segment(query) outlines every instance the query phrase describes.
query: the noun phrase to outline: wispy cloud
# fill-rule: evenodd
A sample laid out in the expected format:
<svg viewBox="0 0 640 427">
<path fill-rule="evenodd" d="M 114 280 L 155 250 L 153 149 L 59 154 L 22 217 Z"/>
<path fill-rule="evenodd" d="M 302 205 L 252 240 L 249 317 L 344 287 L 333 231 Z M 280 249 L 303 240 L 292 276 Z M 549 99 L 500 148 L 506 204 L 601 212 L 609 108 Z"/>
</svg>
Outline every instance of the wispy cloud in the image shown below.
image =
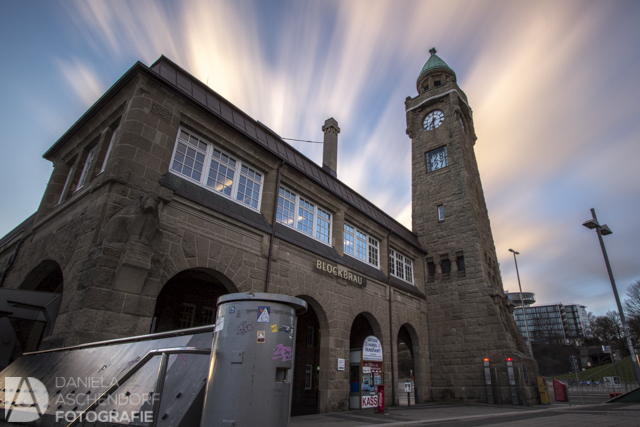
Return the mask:
<svg viewBox="0 0 640 427">
<path fill-rule="evenodd" d="M 70 61 L 58 60 L 58 66 L 60 73 L 71 89 L 81 100 L 83 104 L 87 107 L 91 105 L 102 95 L 106 88 L 100 79 L 98 75 L 92 66 L 76 58 Z"/>
</svg>

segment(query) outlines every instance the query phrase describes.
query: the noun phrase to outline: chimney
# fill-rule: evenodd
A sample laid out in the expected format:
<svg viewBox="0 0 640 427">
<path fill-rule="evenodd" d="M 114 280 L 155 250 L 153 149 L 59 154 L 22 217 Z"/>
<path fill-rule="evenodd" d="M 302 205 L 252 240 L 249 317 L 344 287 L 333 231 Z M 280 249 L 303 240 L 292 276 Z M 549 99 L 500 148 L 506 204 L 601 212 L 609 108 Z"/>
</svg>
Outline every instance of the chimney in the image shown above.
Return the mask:
<svg viewBox="0 0 640 427">
<path fill-rule="evenodd" d="M 338 133 L 341 132 L 337 122 L 333 117 L 326 120 L 322 129 L 324 133 L 323 152 L 323 169 L 331 174 L 332 176 L 337 177 L 337 155 Z"/>
</svg>

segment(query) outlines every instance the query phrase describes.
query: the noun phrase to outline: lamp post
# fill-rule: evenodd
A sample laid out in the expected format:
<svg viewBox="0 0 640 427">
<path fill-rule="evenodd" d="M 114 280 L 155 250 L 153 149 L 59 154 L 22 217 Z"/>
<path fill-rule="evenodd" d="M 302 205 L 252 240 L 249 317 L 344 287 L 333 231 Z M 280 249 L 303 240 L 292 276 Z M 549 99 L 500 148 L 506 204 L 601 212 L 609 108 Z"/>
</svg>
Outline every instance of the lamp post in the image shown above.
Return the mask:
<svg viewBox="0 0 640 427">
<path fill-rule="evenodd" d="M 617 305 L 622 326 L 626 337 L 627 345 L 631 355 L 635 370 L 636 376 L 639 385 L 640 387 L 640 367 L 631 340 L 628 327 L 623 312 L 614 278 L 605 247 L 602 236 L 612 234 L 612 232 L 606 224 L 600 225 L 597 220 L 595 209 L 591 208 L 592 218 L 582 224 L 582 225 L 590 229 L 596 229 L 609 277 Z"/>
<path fill-rule="evenodd" d="M 519 287 L 521 304 L 525 325 L 526 334 L 527 342 L 527 346 L 529 350 L 532 358 L 533 357 L 533 353 L 528 326 L 527 318 L 524 303 L 524 299 L 522 291 L 517 262 L 516 255 L 519 255 L 519 252 L 513 250 L 512 248 L 508 250 L 513 253 L 514 259 L 517 275 Z"/>
</svg>

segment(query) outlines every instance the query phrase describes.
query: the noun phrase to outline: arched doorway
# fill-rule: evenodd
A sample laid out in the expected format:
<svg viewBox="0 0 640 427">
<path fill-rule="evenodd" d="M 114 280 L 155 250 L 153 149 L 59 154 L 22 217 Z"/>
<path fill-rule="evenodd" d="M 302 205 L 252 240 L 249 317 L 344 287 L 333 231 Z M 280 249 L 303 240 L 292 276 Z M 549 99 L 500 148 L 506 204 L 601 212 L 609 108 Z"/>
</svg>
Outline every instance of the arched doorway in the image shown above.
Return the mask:
<svg viewBox="0 0 640 427">
<path fill-rule="evenodd" d="M 318 311 L 326 327 L 326 318 L 319 304 L 308 296 L 297 296 L 308 302 L 308 310 L 297 318 L 297 326 L 294 369 L 291 414 L 293 416 L 315 414 L 319 412 L 320 385 L 320 372 L 321 349 L 323 338 L 321 334 L 322 329 Z"/>
<path fill-rule="evenodd" d="M 216 302 L 219 297 L 228 293 L 238 292 L 236 288 L 228 278 L 217 271 L 206 269 L 188 269 L 180 272 L 167 281 L 157 298 L 151 332 L 161 332 L 207 325 L 215 323 Z"/>
<path fill-rule="evenodd" d="M 374 336 L 379 340 L 381 336 L 381 330 L 378 323 L 372 315 L 368 313 L 360 313 L 355 318 L 352 324 L 350 334 L 350 351 L 349 368 L 350 388 L 349 409 L 360 409 L 368 406 L 372 402 L 366 399 L 367 396 L 375 396 L 375 390 L 377 385 L 382 383 L 382 358 L 379 363 L 375 362 L 367 362 L 363 361 L 363 344 L 368 337 Z M 378 341 L 380 348 L 380 356 L 382 356 L 382 350 L 380 342 Z"/>
<path fill-rule="evenodd" d="M 20 290 L 37 291 L 36 293 L 16 293 L 9 302 L 16 310 L 13 315 L 9 315 L 9 320 L 15 332 L 18 343 L 13 353 L 19 354 L 38 350 L 45 335 L 51 332 L 57 316 L 63 287 L 63 273 L 57 262 L 49 259 L 43 261 L 29 272 L 19 287 Z M 52 312 L 51 309 L 55 304 L 55 308 Z M 46 293 L 46 295 L 39 294 Z"/>
<path fill-rule="evenodd" d="M 414 405 L 416 400 L 415 385 L 414 379 L 415 377 L 414 352 L 413 342 L 410 334 L 407 325 L 403 325 L 398 332 L 397 343 L 397 351 L 398 393 L 398 402 L 400 406 L 405 406 L 409 404 Z M 409 382 L 414 383 L 413 392 L 408 395 L 404 390 L 404 383 Z"/>
</svg>

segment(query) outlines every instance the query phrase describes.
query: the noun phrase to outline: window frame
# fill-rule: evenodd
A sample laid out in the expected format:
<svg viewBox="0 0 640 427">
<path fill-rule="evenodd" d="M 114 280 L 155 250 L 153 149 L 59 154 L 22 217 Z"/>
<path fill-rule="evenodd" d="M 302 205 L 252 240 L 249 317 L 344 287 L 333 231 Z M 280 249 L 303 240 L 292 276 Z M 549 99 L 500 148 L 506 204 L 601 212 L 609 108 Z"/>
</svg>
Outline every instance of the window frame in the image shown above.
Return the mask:
<svg viewBox="0 0 640 427">
<path fill-rule="evenodd" d="M 88 177 L 91 167 L 95 160 L 95 156 L 97 149 L 97 145 L 89 150 L 85 159 L 82 171 L 79 178 L 78 183 L 74 191 L 74 193 L 82 189 L 87 182 Z"/>
<path fill-rule="evenodd" d="M 333 214 L 328 210 L 311 199 L 291 189 L 282 183 L 278 189 L 278 195 L 276 211 L 276 222 L 281 224 L 319 242 L 331 247 L 333 224 Z M 313 206 L 311 234 L 308 233 L 299 228 L 299 224 L 303 224 L 300 220 L 301 216 L 300 211 L 301 209 L 306 212 L 311 212 L 308 205 Z M 284 212 L 280 212 L 281 198 L 291 204 L 293 204 L 293 215 L 291 224 L 278 218 L 278 216 L 284 217 Z M 318 238 L 319 226 L 318 221 L 321 220 L 328 223 L 327 241 Z M 318 210 L 329 216 L 328 222 L 325 218 L 318 215 Z M 293 196 L 294 200 L 285 195 L 283 196 L 283 192 Z M 301 225 L 304 227 L 308 227 L 308 225 Z M 284 211 L 284 202 L 282 205 Z M 309 220 L 305 216 L 304 219 Z"/>
<path fill-rule="evenodd" d="M 168 169 L 170 173 L 194 183 L 207 190 L 254 211 L 260 212 L 265 183 L 265 173 L 259 169 L 243 161 L 235 155 L 231 154 L 226 150 L 204 138 L 199 134 L 181 126 L 178 130 L 177 135 L 174 141 L 174 145 Z M 213 156 L 215 150 L 231 160 L 236 164 L 231 168 L 226 168 L 230 171 L 233 167 L 233 181 L 232 179 L 230 194 L 225 194 L 224 189 L 220 191 L 208 185 L 209 176 L 212 161 L 217 159 Z M 174 161 L 181 162 L 176 157 L 179 142 L 201 154 L 204 150 L 204 157 L 201 175 L 199 180 L 183 173 L 174 169 Z M 240 200 L 237 199 L 239 192 L 239 186 L 244 185 L 246 190 L 246 184 L 240 184 L 241 178 L 252 181 L 252 186 L 256 184 L 256 177 L 251 177 L 243 171 L 243 167 L 260 176 L 257 206 L 255 207 L 244 202 L 246 195 Z M 197 149 L 181 138 L 182 132 L 197 139 L 200 142 L 206 145 L 206 150 Z M 256 200 L 251 197 L 250 200 Z"/>
<path fill-rule="evenodd" d="M 343 254 L 351 257 L 357 260 L 375 268 L 380 269 L 380 241 L 374 237 L 349 223 L 350 222 L 345 221 L 343 227 L 342 233 L 343 237 Z M 353 253 L 351 253 L 346 249 L 345 241 L 347 241 L 346 234 L 353 238 L 348 240 L 353 244 Z M 359 249 L 362 247 L 361 243 L 364 243 L 365 247 L 364 252 L 364 258 L 358 257 Z M 372 249 L 376 256 L 376 264 L 370 262 Z M 346 231 L 346 227 L 352 228 L 353 232 Z M 375 246 L 372 242 L 371 241 L 375 242 Z"/>
<path fill-rule="evenodd" d="M 106 167 L 107 162 L 109 158 L 113 145 L 116 135 L 118 128 L 114 128 L 112 132 L 105 156 L 102 163 L 100 171 L 98 175 L 104 172 Z"/>
<path fill-rule="evenodd" d="M 393 248 L 389 248 L 389 275 L 415 286 L 415 277 L 414 273 L 413 260 L 405 255 L 401 252 Z M 402 267 L 402 278 L 397 272 L 398 268 L 398 263 L 401 263 Z M 407 267 L 411 268 L 410 269 L 411 275 L 410 281 L 406 279 L 407 273 Z M 400 257 L 396 256 L 397 253 Z"/>
</svg>

